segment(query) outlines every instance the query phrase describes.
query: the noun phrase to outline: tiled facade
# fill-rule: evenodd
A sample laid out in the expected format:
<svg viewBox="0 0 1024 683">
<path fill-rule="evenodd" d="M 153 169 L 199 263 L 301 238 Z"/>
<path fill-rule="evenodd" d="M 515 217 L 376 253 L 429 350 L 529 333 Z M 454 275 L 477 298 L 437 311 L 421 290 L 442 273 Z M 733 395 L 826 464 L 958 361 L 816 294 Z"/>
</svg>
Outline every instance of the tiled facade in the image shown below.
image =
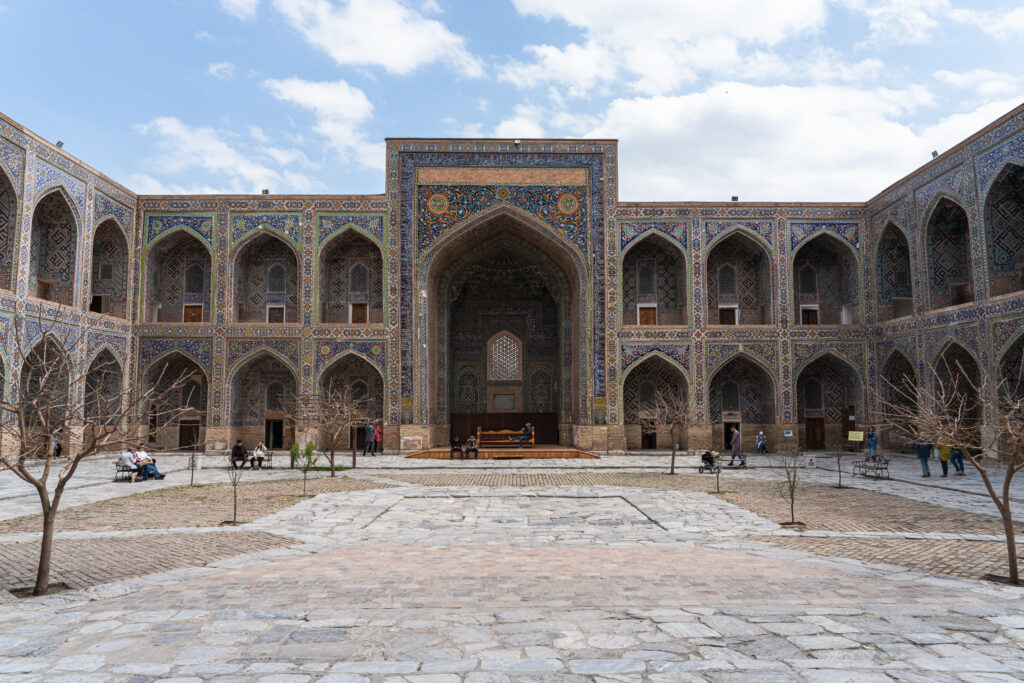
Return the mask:
<svg viewBox="0 0 1024 683">
<path fill-rule="evenodd" d="M 448 414 L 487 408 L 486 360 L 479 345 L 506 327 L 525 340 L 524 407 L 558 414 L 561 441 L 601 452 L 639 446 L 635 401 L 653 386 L 683 386 L 701 423 L 689 431 L 688 446 L 721 445 L 726 417 L 736 412 L 745 432 L 763 428 L 775 445 L 792 429 L 794 442 L 807 443 L 807 420 L 823 419 L 830 439 L 848 413 L 861 425 L 878 409 L 883 376 L 911 372 L 922 382 L 926 363 L 950 353 L 973 360 L 982 374 L 999 373 L 1024 331 L 1024 177 L 1024 106 L 865 202 L 802 204 L 787 203 L 625 202 L 619 199 L 616 141 L 388 140 L 385 194 L 354 196 L 137 196 L 5 118 L 0 118 L 0 285 L 10 272 L 13 289 L 0 289 L 0 329 L 10 334 L 12 316 L 57 306 L 36 299 L 38 278 L 53 281 L 66 325 L 93 328 L 83 354 L 111 353 L 123 365 L 126 382 L 142 382 L 165 358 L 190 367 L 200 379 L 203 442 L 221 448 L 240 435 L 251 440 L 278 387 L 310 394 L 329 376 L 363 381 L 384 422 L 386 447 L 411 449 L 448 441 Z M 456 297 L 488 279 L 509 292 L 505 300 Z M 128 294 L 105 315 L 88 312 L 95 293 L 115 295 L 122 284 Z M 3 336 L 5 391 L 16 384 Z M 278 303 L 285 308 L 281 323 L 267 322 Z M 118 236 L 125 241 L 127 259 L 117 253 Z"/>
</svg>

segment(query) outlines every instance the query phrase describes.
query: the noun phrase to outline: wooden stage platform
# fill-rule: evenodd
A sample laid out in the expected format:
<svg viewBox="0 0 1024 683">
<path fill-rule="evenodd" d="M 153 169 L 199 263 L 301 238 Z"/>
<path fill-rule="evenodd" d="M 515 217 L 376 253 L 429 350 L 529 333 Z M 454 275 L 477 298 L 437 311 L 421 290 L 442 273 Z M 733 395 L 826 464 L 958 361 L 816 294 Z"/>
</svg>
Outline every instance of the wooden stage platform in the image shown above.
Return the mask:
<svg viewBox="0 0 1024 683">
<path fill-rule="evenodd" d="M 529 448 L 508 447 L 496 448 L 484 448 L 480 449 L 479 459 L 537 459 L 560 458 L 590 458 L 597 459 L 599 456 L 566 446 L 540 444 Z M 437 447 L 411 454 L 407 458 L 444 459 L 449 459 L 450 449 L 446 447 Z M 469 457 L 470 462 L 475 458 Z M 455 459 L 459 459 L 457 453 Z"/>
</svg>

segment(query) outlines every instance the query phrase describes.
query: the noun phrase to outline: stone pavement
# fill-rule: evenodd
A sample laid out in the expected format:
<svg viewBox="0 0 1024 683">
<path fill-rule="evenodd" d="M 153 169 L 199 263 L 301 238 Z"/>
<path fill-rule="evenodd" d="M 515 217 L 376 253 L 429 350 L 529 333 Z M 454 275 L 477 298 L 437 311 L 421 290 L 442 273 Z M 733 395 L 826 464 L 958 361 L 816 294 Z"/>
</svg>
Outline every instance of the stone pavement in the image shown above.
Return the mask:
<svg viewBox="0 0 1024 683">
<path fill-rule="evenodd" d="M 780 545 L 809 539 L 707 493 L 604 486 L 406 487 L 321 494 L 244 526 L 240 533 L 273 535 L 289 546 L 0 606 L 0 675 L 24 681 L 266 680 L 271 681 L 633 681 L 728 680 L 889 681 L 1015 680 L 1024 675 L 1024 589 L 814 554 Z M 157 532 L 131 532 L 135 543 Z M 194 529 L 185 534 L 201 538 L 212 531 Z"/>
</svg>

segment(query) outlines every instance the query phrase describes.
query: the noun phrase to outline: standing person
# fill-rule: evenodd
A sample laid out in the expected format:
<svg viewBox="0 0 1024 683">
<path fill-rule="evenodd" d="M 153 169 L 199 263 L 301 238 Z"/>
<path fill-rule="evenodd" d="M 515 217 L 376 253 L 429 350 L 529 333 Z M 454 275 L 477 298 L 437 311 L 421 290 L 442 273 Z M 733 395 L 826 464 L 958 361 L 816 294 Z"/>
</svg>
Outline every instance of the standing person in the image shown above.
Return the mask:
<svg viewBox="0 0 1024 683">
<path fill-rule="evenodd" d="M 875 461 L 877 455 L 878 436 L 872 427 L 867 436 L 866 443 L 869 453 L 869 460 Z"/>
<path fill-rule="evenodd" d="M 954 467 L 955 471 L 955 476 L 965 476 L 963 458 L 963 450 L 959 447 L 953 447 L 951 450 L 950 460 Z"/>
<path fill-rule="evenodd" d="M 53 457 L 56 458 L 60 457 L 62 453 L 61 434 L 59 430 L 54 433 L 53 438 L 53 443 L 52 447 L 53 451 Z"/>
<path fill-rule="evenodd" d="M 251 469 L 262 469 L 262 463 L 266 456 L 266 448 L 261 440 L 254 449 L 249 458 L 250 466 Z"/>
<path fill-rule="evenodd" d="M 930 477 L 930 472 L 928 462 L 932 449 L 932 445 L 919 438 L 914 443 L 918 459 L 920 463 L 922 471 L 922 477 Z"/>
<path fill-rule="evenodd" d="M 383 433 L 381 421 L 377 419 L 375 429 L 375 437 L 374 439 L 376 452 L 383 454 L 383 446 L 382 441 Z"/>
<path fill-rule="evenodd" d="M 738 458 L 741 466 L 745 466 L 745 456 L 742 452 L 742 441 L 740 432 L 736 426 L 732 426 L 731 429 L 732 434 L 730 442 L 731 452 L 731 458 L 728 466 L 733 466 L 736 459 Z"/>
<path fill-rule="evenodd" d="M 231 464 L 233 468 L 238 469 L 243 467 L 247 459 L 248 454 L 241 439 L 238 439 L 232 449 L 231 456 Z"/>
<path fill-rule="evenodd" d="M 945 478 L 948 477 L 948 464 L 951 458 L 951 449 L 950 442 L 946 437 L 942 437 L 937 442 L 938 457 L 942 470 L 941 478 Z"/>
<path fill-rule="evenodd" d="M 763 431 L 759 431 L 756 437 L 756 446 L 758 454 L 765 454 L 767 446 L 767 442 L 766 437 Z"/>
<path fill-rule="evenodd" d="M 372 457 L 375 453 L 375 447 L 376 443 L 375 439 L 376 435 L 376 431 L 373 422 L 371 421 L 364 426 L 364 443 L 363 456 L 365 457 L 368 451 Z"/>
</svg>

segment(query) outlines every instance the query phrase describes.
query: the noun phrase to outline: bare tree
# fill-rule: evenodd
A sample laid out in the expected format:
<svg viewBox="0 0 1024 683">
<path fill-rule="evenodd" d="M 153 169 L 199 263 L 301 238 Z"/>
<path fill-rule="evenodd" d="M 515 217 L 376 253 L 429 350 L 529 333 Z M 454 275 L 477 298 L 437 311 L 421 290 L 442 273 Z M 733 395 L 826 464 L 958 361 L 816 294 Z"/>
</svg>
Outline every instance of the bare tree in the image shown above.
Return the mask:
<svg viewBox="0 0 1024 683">
<path fill-rule="evenodd" d="M 366 424 L 368 401 L 365 395 L 354 391 L 352 385 L 333 380 L 320 392 L 315 394 L 289 398 L 285 403 L 287 412 L 304 427 L 315 430 L 319 435 L 322 448 L 329 452 L 331 476 L 335 476 L 335 452 L 341 447 L 345 434 L 350 432 L 352 427 Z M 353 439 L 352 446 L 352 467 L 356 468 L 356 451 Z"/>
<path fill-rule="evenodd" d="M 646 416 L 654 425 L 668 427 L 672 443 L 672 452 L 669 474 L 675 474 L 675 465 L 678 447 L 683 437 L 697 421 L 693 411 L 686 390 L 679 388 L 659 388 L 655 393 L 652 404 L 641 411 L 641 421 Z"/>
<path fill-rule="evenodd" d="M 52 548 L 56 516 L 65 489 L 83 459 L 97 453 L 120 450 L 135 440 L 142 426 L 142 406 L 163 405 L 154 417 L 165 421 L 175 419 L 182 409 L 180 403 L 158 400 L 166 393 L 181 393 L 185 378 L 166 378 L 162 372 L 151 388 L 140 389 L 125 381 L 122 368 L 110 354 L 102 354 L 93 359 L 86 358 L 84 343 L 89 335 L 89 327 L 75 327 L 62 323 L 56 313 L 49 317 L 18 314 L 14 320 L 11 357 L 13 366 L 20 369 L 18 380 L 6 395 L 0 395 L 0 442 L 3 446 L 0 462 L 37 491 L 41 503 L 43 531 L 33 595 L 45 595 L 49 584 Z M 51 476 L 56 469 L 56 483 L 51 486 Z M 83 394 L 81 402 L 75 396 Z"/>
<path fill-rule="evenodd" d="M 1012 372 L 998 381 L 974 378 L 957 362 L 951 365 L 944 359 L 941 365 L 928 365 L 924 385 L 917 387 L 906 377 L 898 384 L 889 383 L 889 398 L 883 401 L 886 423 L 920 443 L 941 444 L 960 449 L 965 457 L 980 475 L 990 496 L 1001 516 L 1007 549 L 1009 576 L 1012 583 L 1019 583 L 1016 544 L 1010 491 L 1013 478 L 1024 466 L 1024 372 Z M 1003 471 L 1001 482 L 993 481 L 993 475 L 1000 467 Z M 982 414 L 988 418 L 984 428 L 981 423 Z"/>
<path fill-rule="evenodd" d="M 790 520 L 788 524 L 794 526 L 799 524 L 795 519 L 795 502 L 798 493 L 800 481 L 800 457 L 797 453 L 780 451 L 776 455 L 777 463 L 773 463 L 773 468 L 782 472 L 782 479 L 776 483 L 778 493 L 788 503 L 790 511 Z"/>
<path fill-rule="evenodd" d="M 233 518 L 230 524 L 237 525 L 237 490 L 243 476 L 244 470 L 244 461 L 240 466 L 235 467 L 233 462 L 229 461 L 228 472 L 229 481 L 232 487 L 233 493 Z"/>
</svg>

